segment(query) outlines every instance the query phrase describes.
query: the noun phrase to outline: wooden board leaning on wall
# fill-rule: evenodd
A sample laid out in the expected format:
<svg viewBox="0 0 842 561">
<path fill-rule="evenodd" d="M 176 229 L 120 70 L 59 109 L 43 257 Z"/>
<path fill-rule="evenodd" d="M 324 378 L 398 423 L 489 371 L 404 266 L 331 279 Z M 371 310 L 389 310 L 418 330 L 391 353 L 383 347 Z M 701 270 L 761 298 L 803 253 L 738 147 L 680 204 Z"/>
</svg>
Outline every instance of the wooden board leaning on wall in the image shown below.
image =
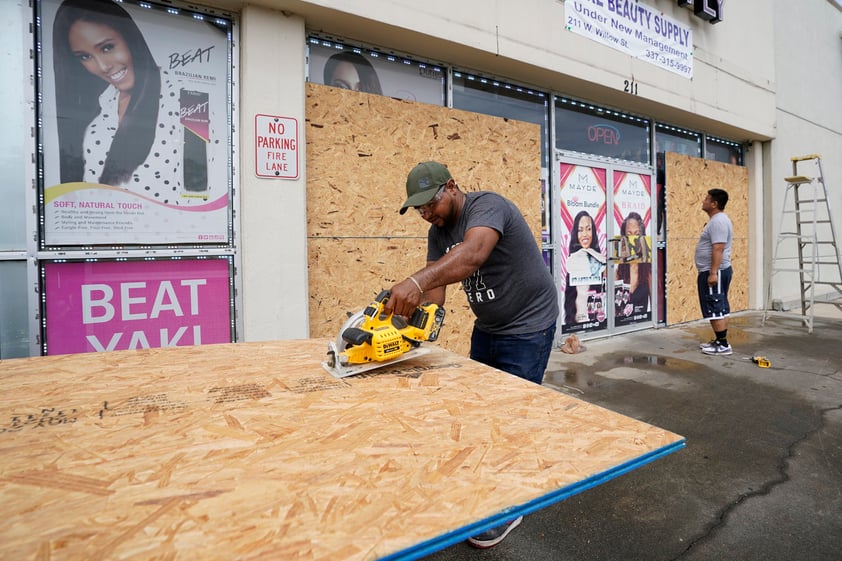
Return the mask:
<svg viewBox="0 0 842 561">
<path fill-rule="evenodd" d="M 732 257 L 734 273 L 729 292 L 729 300 L 732 312 L 748 309 L 748 168 L 668 152 L 666 156 L 666 200 L 667 264 L 666 268 L 667 302 L 667 323 L 671 325 L 701 319 L 696 286 L 697 272 L 694 265 L 694 251 L 700 234 L 708 220 L 708 216 L 701 208 L 701 204 L 709 189 L 720 188 L 730 193 L 726 211 L 734 226 Z"/>
</svg>

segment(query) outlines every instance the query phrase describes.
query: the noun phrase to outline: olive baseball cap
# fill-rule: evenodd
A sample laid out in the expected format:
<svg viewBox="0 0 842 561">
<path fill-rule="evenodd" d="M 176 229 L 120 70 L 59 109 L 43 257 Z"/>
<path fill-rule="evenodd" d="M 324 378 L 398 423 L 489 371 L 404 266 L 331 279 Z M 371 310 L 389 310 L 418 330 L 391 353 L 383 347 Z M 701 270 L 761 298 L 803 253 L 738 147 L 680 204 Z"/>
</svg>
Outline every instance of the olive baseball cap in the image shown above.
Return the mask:
<svg viewBox="0 0 842 561">
<path fill-rule="evenodd" d="M 407 199 L 400 210 L 400 214 L 404 214 L 408 208 L 425 205 L 433 199 L 440 187 L 448 182 L 452 177 L 449 171 L 443 164 L 433 161 L 418 163 L 408 174 L 406 184 Z"/>
</svg>

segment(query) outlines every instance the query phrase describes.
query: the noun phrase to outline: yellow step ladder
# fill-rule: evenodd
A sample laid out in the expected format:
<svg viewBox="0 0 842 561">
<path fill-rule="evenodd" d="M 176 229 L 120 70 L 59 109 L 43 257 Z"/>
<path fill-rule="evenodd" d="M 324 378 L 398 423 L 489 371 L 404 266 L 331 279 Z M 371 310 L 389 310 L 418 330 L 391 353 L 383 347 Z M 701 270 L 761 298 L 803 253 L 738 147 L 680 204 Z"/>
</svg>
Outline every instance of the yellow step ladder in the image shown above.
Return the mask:
<svg viewBox="0 0 842 561">
<path fill-rule="evenodd" d="M 815 304 L 815 286 L 820 285 L 829 285 L 842 296 L 842 268 L 821 161 L 820 154 L 791 157 L 794 175 L 785 178 L 787 185 L 768 286 L 762 324 L 764 325 L 772 303 L 772 290 L 774 277 L 780 273 L 798 273 L 800 294 L 802 323 L 808 327 L 808 332 L 812 334 Z M 799 163 L 806 165 L 811 162 L 815 165 L 816 176 L 800 175 L 798 168 Z M 831 304 L 842 310 L 842 301 L 835 299 L 821 302 Z"/>
</svg>

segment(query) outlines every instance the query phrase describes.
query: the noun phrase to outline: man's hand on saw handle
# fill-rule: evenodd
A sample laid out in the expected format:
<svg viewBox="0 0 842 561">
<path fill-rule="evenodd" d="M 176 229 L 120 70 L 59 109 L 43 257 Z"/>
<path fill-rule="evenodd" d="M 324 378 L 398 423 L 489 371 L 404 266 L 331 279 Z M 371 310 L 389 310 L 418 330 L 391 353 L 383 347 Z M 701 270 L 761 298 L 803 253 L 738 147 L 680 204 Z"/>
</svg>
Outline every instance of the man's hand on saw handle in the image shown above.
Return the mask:
<svg viewBox="0 0 842 561">
<path fill-rule="evenodd" d="M 384 312 L 388 314 L 391 313 L 407 317 L 411 317 L 415 310 L 422 302 L 423 294 L 420 289 L 412 279 L 408 278 L 403 281 L 394 285 L 390 288 L 391 296 L 384 305 Z"/>
</svg>

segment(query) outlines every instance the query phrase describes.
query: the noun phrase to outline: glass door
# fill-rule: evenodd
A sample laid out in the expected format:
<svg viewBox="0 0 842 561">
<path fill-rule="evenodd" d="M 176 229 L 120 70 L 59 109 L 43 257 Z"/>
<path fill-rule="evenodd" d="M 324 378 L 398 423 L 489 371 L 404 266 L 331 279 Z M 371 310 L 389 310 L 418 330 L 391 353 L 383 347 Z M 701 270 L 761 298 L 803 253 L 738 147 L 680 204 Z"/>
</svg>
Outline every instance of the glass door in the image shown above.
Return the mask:
<svg viewBox="0 0 842 561">
<path fill-rule="evenodd" d="M 557 268 L 561 293 L 561 331 L 563 335 L 574 333 L 601 336 L 654 326 L 657 298 L 653 298 L 654 263 L 652 257 L 652 234 L 654 207 L 652 172 L 649 168 L 559 157 L 556 165 L 559 204 L 555 231 L 558 261 Z"/>
<path fill-rule="evenodd" d="M 609 257 L 609 275 L 613 282 L 611 289 L 613 325 L 615 332 L 635 327 L 648 327 L 653 325 L 653 283 L 652 218 L 653 200 L 651 171 L 624 171 L 616 168 L 612 170 L 613 193 L 612 204 L 613 211 L 611 228 L 613 235 Z"/>
</svg>

